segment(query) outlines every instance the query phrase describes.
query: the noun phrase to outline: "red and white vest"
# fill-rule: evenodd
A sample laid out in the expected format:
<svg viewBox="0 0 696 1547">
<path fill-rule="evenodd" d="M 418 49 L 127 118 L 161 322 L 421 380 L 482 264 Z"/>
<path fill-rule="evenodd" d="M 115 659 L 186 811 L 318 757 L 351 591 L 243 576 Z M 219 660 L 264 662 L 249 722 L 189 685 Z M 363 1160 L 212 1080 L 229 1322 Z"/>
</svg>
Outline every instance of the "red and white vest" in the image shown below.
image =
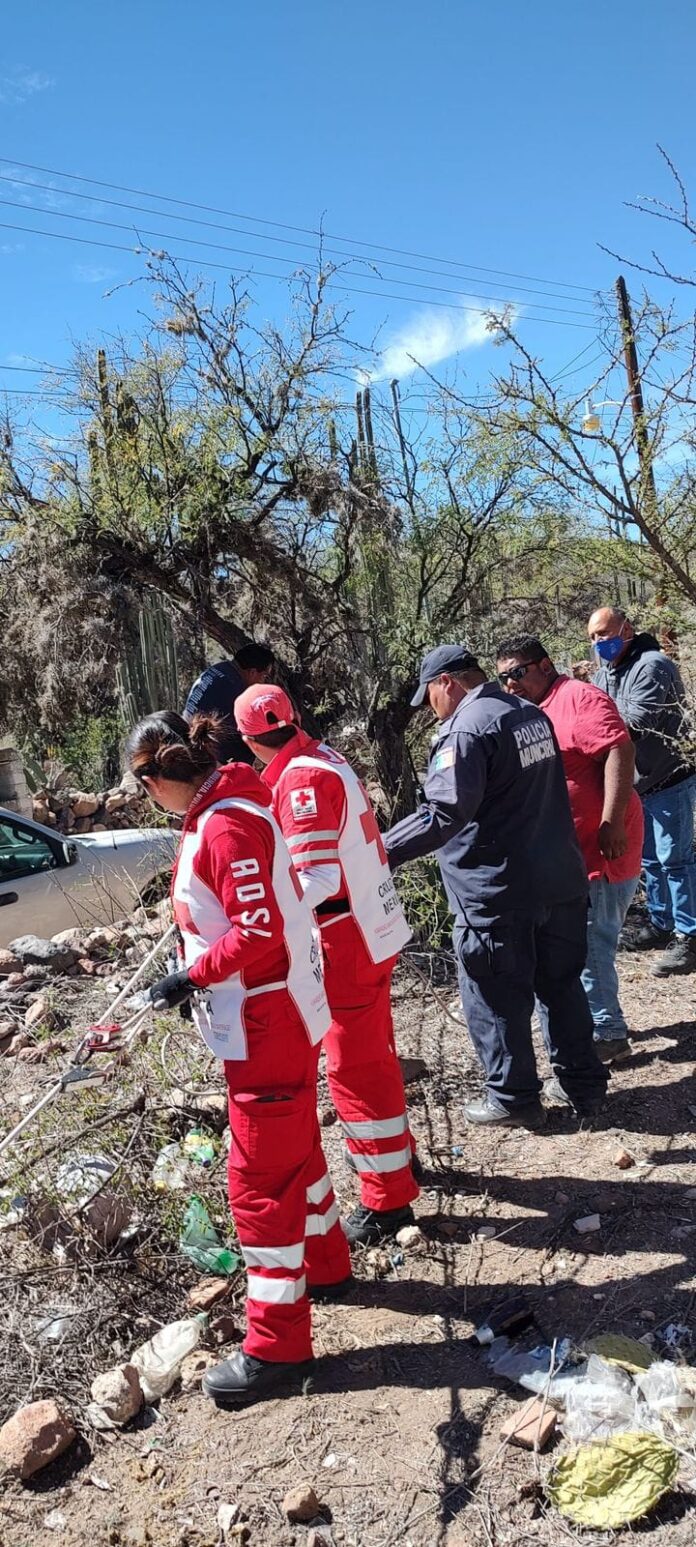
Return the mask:
<svg viewBox="0 0 696 1547">
<path fill-rule="evenodd" d="M 175 917 L 178 913 L 186 966 L 191 967 L 210 946 L 230 930 L 230 921 L 216 895 L 196 873 L 194 863 L 206 823 L 215 811 L 234 808 L 269 822 L 274 837 L 272 887 L 284 924 L 284 943 L 289 965 L 285 979 L 247 988 L 241 972 L 218 984 L 197 990 L 192 1006 L 195 1023 L 208 1047 L 222 1060 L 241 1061 L 248 1056 L 244 1012 L 248 999 L 262 993 L 284 989 L 290 995 L 313 1045 L 319 1042 L 329 1029 L 331 1017 L 324 989 L 320 948 L 309 907 L 297 893 L 289 854 L 279 828 L 270 811 L 250 800 L 227 798 L 214 803 L 202 812 L 194 829 L 184 834 L 179 851 L 172 893 Z M 185 927 L 189 918 L 197 933 Z"/>
<path fill-rule="evenodd" d="M 350 909 L 372 962 L 377 964 L 396 956 L 411 937 L 411 930 L 406 920 L 389 867 L 373 808 L 358 776 L 347 761 L 333 749 L 322 742 L 312 754 L 301 753 L 289 760 L 287 768 L 305 768 L 330 773 L 341 781 L 345 795 L 344 819 L 338 837 L 338 856 Z"/>
</svg>

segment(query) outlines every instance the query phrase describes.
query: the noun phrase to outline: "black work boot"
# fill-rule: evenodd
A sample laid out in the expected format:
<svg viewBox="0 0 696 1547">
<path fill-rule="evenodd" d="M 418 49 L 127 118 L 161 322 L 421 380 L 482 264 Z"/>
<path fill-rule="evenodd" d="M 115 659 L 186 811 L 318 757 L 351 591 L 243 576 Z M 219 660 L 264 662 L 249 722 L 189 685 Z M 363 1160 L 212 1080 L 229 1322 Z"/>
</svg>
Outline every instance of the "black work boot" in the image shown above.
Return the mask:
<svg viewBox="0 0 696 1547">
<path fill-rule="evenodd" d="M 666 977 L 672 975 L 683 975 L 696 972 L 696 936 L 677 934 L 660 959 L 650 970 L 652 975 L 659 977 Z"/>
<path fill-rule="evenodd" d="M 355 1277 L 350 1273 L 342 1280 L 326 1284 L 307 1284 L 307 1294 L 310 1300 L 315 1303 L 329 1303 L 347 1298 L 355 1283 Z"/>
<path fill-rule="evenodd" d="M 633 1051 L 632 1045 L 627 1037 L 620 1038 L 607 1038 L 595 1039 L 594 1044 L 595 1052 L 602 1063 L 609 1065 L 624 1062 L 631 1058 Z"/>
<path fill-rule="evenodd" d="M 220 1406 L 238 1406 L 276 1392 L 284 1383 L 288 1389 L 311 1369 L 313 1360 L 298 1363 L 265 1361 L 239 1350 L 233 1357 L 215 1366 L 204 1374 L 202 1386 L 205 1395 L 211 1398 Z"/>
<path fill-rule="evenodd" d="M 488 1092 L 482 1098 L 464 1106 L 463 1110 L 466 1120 L 473 1124 L 527 1129 L 537 1131 L 543 1127 L 546 1119 L 543 1107 L 539 1101 L 515 1108 L 506 1108 L 499 1106 Z"/>
<path fill-rule="evenodd" d="M 664 930 L 649 920 L 637 931 L 636 935 L 628 936 L 624 930 L 621 934 L 619 941 L 619 948 L 628 952 L 638 952 L 650 950 L 665 950 L 670 944 L 674 938 L 672 930 Z"/>
<path fill-rule="evenodd" d="M 344 1232 L 350 1245 L 362 1244 L 368 1246 L 376 1245 L 383 1240 L 394 1236 L 401 1228 L 416 1223 L 411 1205 L 406 1205 L 397 1209 L 376 1211 L 360 1203 L 355 1209 L 343 1222 Z"/>
</svg>

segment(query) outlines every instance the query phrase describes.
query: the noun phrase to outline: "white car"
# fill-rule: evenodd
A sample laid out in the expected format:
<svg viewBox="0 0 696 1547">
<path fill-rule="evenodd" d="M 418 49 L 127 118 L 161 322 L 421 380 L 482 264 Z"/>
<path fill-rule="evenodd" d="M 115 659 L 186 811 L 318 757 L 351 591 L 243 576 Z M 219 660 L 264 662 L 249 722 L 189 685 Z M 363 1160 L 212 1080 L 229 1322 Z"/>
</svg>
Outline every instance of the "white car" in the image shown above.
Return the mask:
<svg viewBox="0 0 696 1547">
<path fill-rule="evenodd" d="M 100 832 L 73 838 L 61 834 L 5 808 L 0 808 L 0 947 L 4 948 L 14 939 L 29 933 L 46 939 L 70 927 L 93 927 L 110 923 L 132 912 L 153 888 L 153 883 L 164 881 L 172 865 L 179 834 L 168 829 L 135 829 Z"/>
</svg>

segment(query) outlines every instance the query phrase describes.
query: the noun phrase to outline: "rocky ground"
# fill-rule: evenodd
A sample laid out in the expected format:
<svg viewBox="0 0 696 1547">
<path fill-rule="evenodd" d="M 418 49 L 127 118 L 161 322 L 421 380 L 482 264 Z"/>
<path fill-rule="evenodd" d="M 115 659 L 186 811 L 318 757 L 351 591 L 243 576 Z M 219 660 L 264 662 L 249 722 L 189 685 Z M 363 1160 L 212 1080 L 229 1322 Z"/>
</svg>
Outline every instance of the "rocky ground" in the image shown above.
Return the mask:
<svg viewBox="0 0 696 1547">
<path fill-rule="evenodd" d="M 6 1476 L 0 1521 L 2 1547 L 56 1539 L 80 1547 L 203 1547 L 226 1539 L 261 1547 L 394 1547 L 488 1547 L 585 1539 L 544 1500 L 543 1483 L 555 1451 L 538 1456 L 500 1444 L 501 1424 L 520 1407 L 524 1392 L 491 1372 L 471 1334 L 498 1300 L 522 1287 L 546 1340 L 617 1330 L 640 1338 L 672 1322 L 695 1325 L 696 1195 L 694 979 L 659 982 L 649 976 L 649 959 L 622 958 L 623 994 L 635 1036 L 635 1057 L 612 1078 L 606 1119 L 587 1132 L 557 1108 L 542 1135 L 467 1131 L 461 1116 L 462 1098 L 479 1086 L 465 1031 L 444 1012 L 450 992 L 432 993 L 426 963 L 400 972 L 395 1003 L 400 1051 L 425 1065 L 408 1084 L 410 1112 L 427 1178 L 416 1211 L 420 1232 L 413 1243 L 356 1257 L 357 1284 L 348 1303 L 314 1310 L 317 1366 L 305 1389 L 236 1414 L 219 1413 L 199 1392 L 200 1368 L 240 1336 L 241 1288 L 238 1274 L 215 1309 L 207 1343 L 187 1366 L 185 1383 L 118 1432 L 94 1433 L 85 1414 L 93 1375 L 122 1360 L 160 1324 L 183 1314 L 201 1276 L 176 1248 L 182 1201 L 151 1186 L 151 1167 L 164 1143 L 182 1137 L 205 1103 L 211 1132 L 225 1123 L 217 1076 L 177 1016 L 163 1022 L 108 1088 L 63 1103 L 43 1120 L 4 1187 L 25 1194 L 38 1185 L 60 1213 L 36 1222 L 37 1206 L 2 1234 L 0 1420 L 28 1401 L 57 1396 L 67 1407 L 79 1435 L 60 1459 L 25 1482 Z M 56 1192 L 56 1144 L 61 1154 L 91 1148 L 118 1160 L 111 1188 L 124 1197 L 131 1221 L 107 1245 L 65 1214 Z M 685 1547 L 693 1541 L 696 1465 L 685 1451 L 678 1485 L 636 1531 L 663 1547 Z M 11 1056 L 2 1060 L 4 1130 L 52 1069 L 51 1056 L 39 1066 Z M 341 1203 L 348 1208 L 356 1196 L 336 1125 L 325 1127 L 326 1146 Z M 214 1165 L 199 1186 L 221 1231 L 224 1227 L 224 1134 Z M 315 1489 L 310 1525 L 289 1519 L 286 1492 L 306 1483 Z M 65 1325 L 53 1341 L 36 1330 L 41 1314 Z M 597 1213 L 600 1229 L 580 1235 L 575 1221 Z M 593 1542 L 628 1541 L 627 1532 L 592 1536 Z M 96 995 L 98 984 L 82 983 L 82 996 Z"/>
</svg>

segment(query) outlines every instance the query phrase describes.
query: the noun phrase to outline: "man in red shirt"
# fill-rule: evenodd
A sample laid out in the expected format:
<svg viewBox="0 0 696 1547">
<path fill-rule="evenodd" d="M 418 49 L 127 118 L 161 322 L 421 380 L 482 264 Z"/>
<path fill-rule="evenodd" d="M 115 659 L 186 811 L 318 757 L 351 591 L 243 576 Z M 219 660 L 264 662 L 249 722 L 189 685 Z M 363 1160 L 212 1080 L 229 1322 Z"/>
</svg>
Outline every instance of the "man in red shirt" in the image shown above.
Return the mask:
<svg viewBox="0 0 696 1547">
<path fill-rule="evenodd" d="M 635 752 L 628 730 L 611 698 L 592 684 L 559 674 L 539 638 L 527 635 L 504 639 L 497 651 L 498 677 L 504 689 L 541 707 L 552 723 L 563 761 L 578 841 L 586 864 L 590 885 L 590 912 L 588 922 L 588 954 L 583 980 L 593 1017 L 597 1052 L 605 1063 L 619 1061 L 631 1055 L 628 1031 L 620 1001 L 615 960 L 619 934 L 636 889 L 640 870 L 643 836 L 643 807 L 633 787 Z"/>
</svg>

